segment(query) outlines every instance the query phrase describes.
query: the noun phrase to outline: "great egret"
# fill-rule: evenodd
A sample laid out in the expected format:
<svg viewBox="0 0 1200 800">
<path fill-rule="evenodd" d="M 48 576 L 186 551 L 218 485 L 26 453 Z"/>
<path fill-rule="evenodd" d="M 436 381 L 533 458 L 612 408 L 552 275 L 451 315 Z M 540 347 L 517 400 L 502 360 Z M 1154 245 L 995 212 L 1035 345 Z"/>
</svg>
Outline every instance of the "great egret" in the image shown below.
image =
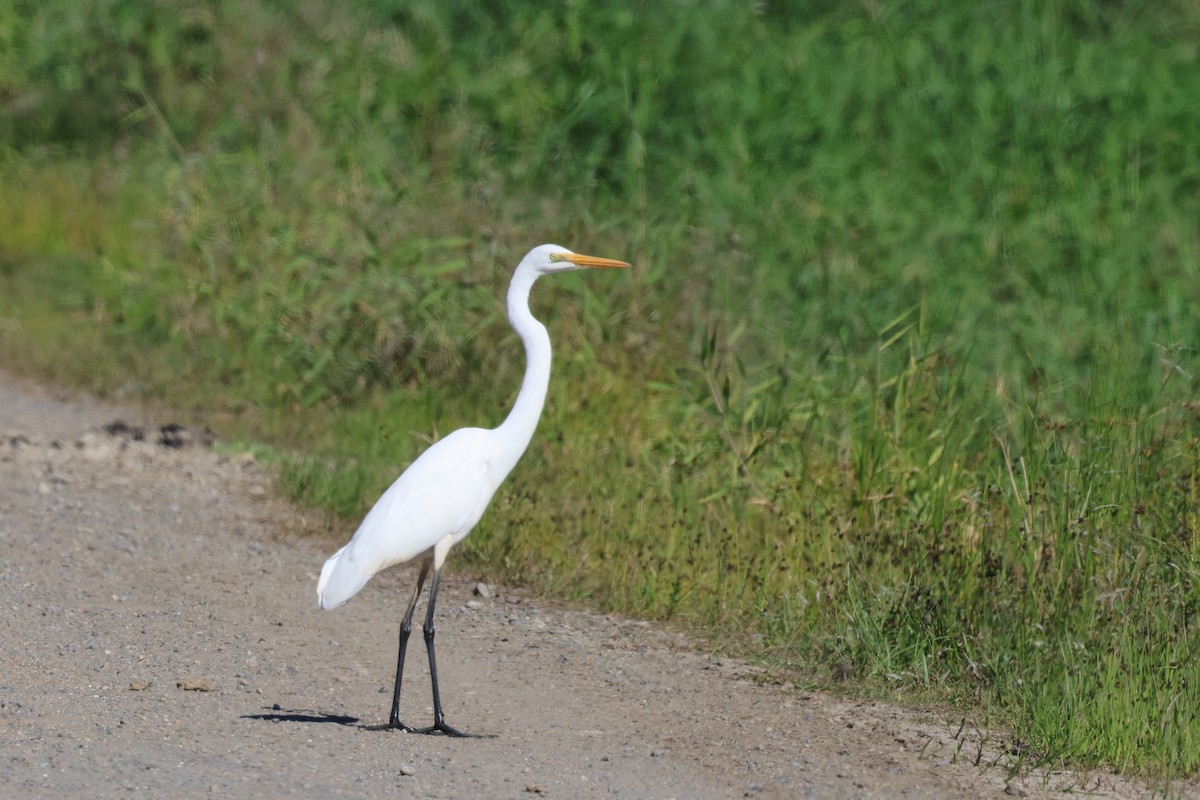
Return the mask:
<svg viewBox="0 0 1200 800">
<path fill-rule="evenodd" d="M 341 606 L 362 589 L 372 576 L 391 566 L 419 558 L 423 559 L 415 589 L 401 623 L 396 674 L 389 722 L 379 728 L 462 736 L 466 735 L 446 724 L 440 700 L 434 650 L 434 611 L 442 567 L 451 548 L 467 536 L 480 519 L 495 492 L 530 443 L 543 406 L 551 369 L 551 343 L 545 327 L 532 316 L 527 302 L 532 285 L 542 275 L 584 268 L 629 268 L 627 262 L 578 254 L 557 245 L 543 244 L 530 251 L 515 269 L 506 298 L 510 323 L 524 343 L 526 368 L 520 391 L 509 415 L 496 429 L 465 428 L 455 431 L 425 450 L 378 500 L 362 522 L 350 541 L 324 563 L 317 588 L 319 606 L 325 610 Z M 434 723 L 430 728 L 414 729 L 400 722 L 399 705 L 405 656 L 415 606 L 431 567 L 433 574 L 423 632 L 431 671 Z"/>
</svg>

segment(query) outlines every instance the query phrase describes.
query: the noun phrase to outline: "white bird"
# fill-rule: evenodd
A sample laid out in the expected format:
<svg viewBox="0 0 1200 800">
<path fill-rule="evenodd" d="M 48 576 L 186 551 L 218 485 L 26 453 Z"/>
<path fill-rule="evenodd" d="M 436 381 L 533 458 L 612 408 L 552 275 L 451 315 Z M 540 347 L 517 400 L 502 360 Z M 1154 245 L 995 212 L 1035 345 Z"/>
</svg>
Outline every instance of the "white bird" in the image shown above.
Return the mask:
<svg viewBox="0 0 1200 800">
<path fill-rule="evenodd" d="M 527 299 L 534 282 L 543 275 L 583 268 L 629 268 L 627 262 L 578 254 L 558 245 L 543 244 L 530 251 L 515 269 L 507 295 L 507 308 L 510 324 L 525 344 L 526 370 L 514 407 L 501 425 L 495 429 L 466 428 L 455 431 L 425 450 L 371 508 L 350 541 L 324 563 L 317 588 L 319 607 L 331 610 L 349 601 L 377 572 L 420 557 L 422 564 L 415 589 L 401 623 L 393 699 L 388 723 L 378 728 L 466 736 L 445 723 L 440 700 L 434 650 L 434 611 L 442 567 L 451 548 L 468 535 L 482 516 L 496 490 L 526 450 L 538 422 L 549 383 L 552 345 L 545 327 L 532 316 Z M 433 575 L 423 632 L 430 666 L 435 721 L 431 728 L 415 729 L 400 722 L 399 705 L 406 646 L 411 633 L 414 608 L 431 567 Z"/>
</svg>

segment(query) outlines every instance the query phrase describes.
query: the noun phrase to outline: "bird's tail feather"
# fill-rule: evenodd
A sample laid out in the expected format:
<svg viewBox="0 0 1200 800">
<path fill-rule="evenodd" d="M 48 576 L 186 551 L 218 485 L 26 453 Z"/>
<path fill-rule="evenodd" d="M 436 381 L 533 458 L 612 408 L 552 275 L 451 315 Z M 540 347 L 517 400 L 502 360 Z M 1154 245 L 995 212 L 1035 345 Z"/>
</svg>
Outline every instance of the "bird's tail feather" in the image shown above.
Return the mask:
<svg viewBox="0 0 1200 800">
<path fill-rule="evenodd" d="M 339 550 L 324 563 L 320 576 L 317 589 L 319 607 L 323 609 L 331 609 L 341 606 L 363 588 L 370 578 L 372 573 L 361 569 L 352 558 L 347 557 L 348 545 Z"/>
</svg>

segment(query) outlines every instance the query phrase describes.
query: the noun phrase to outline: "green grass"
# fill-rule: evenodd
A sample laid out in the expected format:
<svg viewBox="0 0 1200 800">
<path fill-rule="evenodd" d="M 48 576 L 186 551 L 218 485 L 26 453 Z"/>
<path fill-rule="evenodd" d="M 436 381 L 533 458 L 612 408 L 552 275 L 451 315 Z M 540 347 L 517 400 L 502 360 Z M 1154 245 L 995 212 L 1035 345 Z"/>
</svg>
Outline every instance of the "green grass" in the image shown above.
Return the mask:
<svg viewBox="0 0 1200 800">
<path fill-rule="evenodd" d="M 634 261 L 630 275 L 564 275 L 537 285 L 533 306 L 556 342 L 556 364 L 545 414 L 530 450 L 456 560 L 459 568 L 614 610 L 678 622 L 734 649 L 819 676 L 847 670 L 864 690 L 949 700 L 1011 726 L 1044 758 L 1169 778 L 1200 771 L 1199 557 L 1200 553 L 1200 307 L 1200 17 L 1190 3 L 826 4 L 795 11 L 783 5 L 669 5 L 650 13 L 633 4 L 335 3 L 25 2 L 0 7 L 0 345 L 7 365 L 121 395 L 143 395 L 191 412 L 223 433 L 269 447 L 294 498 L 337 514 L 336 539 L 433 436 L 503 419 L 524 365 L 501 302 L 512 265 L 542 240 Z"/>
</svg>

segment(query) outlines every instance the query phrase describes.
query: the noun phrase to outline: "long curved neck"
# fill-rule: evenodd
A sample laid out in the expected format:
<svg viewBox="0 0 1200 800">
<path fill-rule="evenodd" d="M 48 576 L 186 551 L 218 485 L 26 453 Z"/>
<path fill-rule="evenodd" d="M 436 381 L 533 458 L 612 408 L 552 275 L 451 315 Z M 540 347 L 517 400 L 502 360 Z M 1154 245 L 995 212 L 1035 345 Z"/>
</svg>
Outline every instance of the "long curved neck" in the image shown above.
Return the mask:
<svg viewBox="0 0 1200 800">
<path fill-rule="evenodd" d="M 533 317 L 528 305 L 529 293 L 537 277 L 536 273 L 518 270 L 514 275 L 507 296 L 507 309 L 511 325 L 523 341 L 526 357 L 526 369 L 518 396 L 509 415 L 497 429 L 503 443 L 504 474 L 515 465 L 531 440 L 543 407 L 549 383 L 552 356 L 550 338 L 544 326 Z"/>
</svg>

